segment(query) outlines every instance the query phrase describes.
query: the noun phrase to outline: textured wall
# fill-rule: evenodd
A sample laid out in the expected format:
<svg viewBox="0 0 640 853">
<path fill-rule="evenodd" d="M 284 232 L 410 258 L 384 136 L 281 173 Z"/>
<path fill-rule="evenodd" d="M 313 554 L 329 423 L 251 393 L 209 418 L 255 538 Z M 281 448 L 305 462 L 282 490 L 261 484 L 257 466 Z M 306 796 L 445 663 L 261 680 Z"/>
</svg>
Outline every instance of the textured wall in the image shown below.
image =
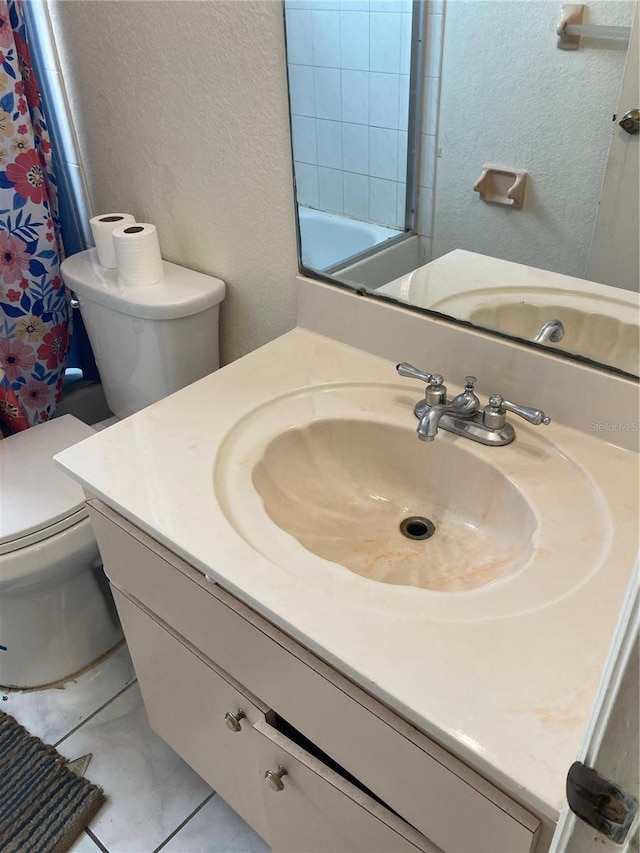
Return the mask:
<svg viewBox="0 0 640 853">
<path fill-rule="evenodd" d="M 126 0 L 78 0 L 53 4 L 54 23 L 65 67 L 69 69 L 70 100 L 95 212 L 126 211 L 157 225 L 165 259 L 223 278 L 229 285 L 221 316 L 222 363 L 240 357 L 295 325 L 294 285 L 297 267 L 282 8 L 276 0 L 209 0 L 173 2 Z"/>
<path fill-rule="evenodd" d="M 554 0 L 454 0 L 446 3 L 444 50 L 440 105 L 433 242 L 434 258 L 457 247 L 584 278 L 613 125 L 612 116 L 616 110 L 626 52 L 625 45 L 585 39 L 580 50 L 570 52 L 557 49 L 555 31 L 562 5 Z M 485 163 L 527 169 L 531 179 L 522 211 L 485 203 L 472 189 Z M 587 7 L 585 23 L 631 26 L 635 2 L 592 0 Z"/>
</svg>

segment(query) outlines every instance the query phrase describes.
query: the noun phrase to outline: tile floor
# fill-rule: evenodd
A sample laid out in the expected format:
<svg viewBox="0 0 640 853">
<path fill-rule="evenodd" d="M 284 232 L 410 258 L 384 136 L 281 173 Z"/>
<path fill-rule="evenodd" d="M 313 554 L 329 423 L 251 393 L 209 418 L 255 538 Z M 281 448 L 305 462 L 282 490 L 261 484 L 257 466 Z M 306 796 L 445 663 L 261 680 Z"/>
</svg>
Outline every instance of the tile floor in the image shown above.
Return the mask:
<svg viewBox="0 0 640 853">
<path fill-rule="evenodd" d="M 149 728 L 137 682 L 126 646 L 122 645 L 100 664 L 63 688 L 21 693 L 12 691 L 0 693 L 0 708 L 13 716 L 33 734 L 56 746 L 59 752 L 70 760 L 91 752 L 93 756 L 85 774 L 91 781 L 102 786 L 108 800 L 72 849 L 72 853 L 153 853 L 160 850 L 170 853 L 268 853 L 269 848 L 236 813 Z"/>
</svg>

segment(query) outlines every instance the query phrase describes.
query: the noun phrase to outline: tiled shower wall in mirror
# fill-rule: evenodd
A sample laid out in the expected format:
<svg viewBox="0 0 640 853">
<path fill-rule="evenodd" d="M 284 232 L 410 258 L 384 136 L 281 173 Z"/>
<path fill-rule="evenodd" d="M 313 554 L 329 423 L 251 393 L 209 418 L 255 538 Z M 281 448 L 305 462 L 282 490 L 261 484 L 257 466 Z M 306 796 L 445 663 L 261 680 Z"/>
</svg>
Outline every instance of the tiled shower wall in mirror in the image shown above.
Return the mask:
<svg viewBox="0 0 640 853">
<path fill-rule="evenodd" d="M 402 0 L 285 0 L 287 44 L 293 143 L 298 200 L 304 206 L 401 229 L 405 223 L 408 116 L 413 2 Z M 443 3 L 426 3 L 425 10 L 423 106 L 420 112 L 420 150 L 417 167 L 419 189 L 415 227 L 420 236 L 422 262 L 429 259 L 435 169 L 437 108 L 443 25 Z"/>
</svg>

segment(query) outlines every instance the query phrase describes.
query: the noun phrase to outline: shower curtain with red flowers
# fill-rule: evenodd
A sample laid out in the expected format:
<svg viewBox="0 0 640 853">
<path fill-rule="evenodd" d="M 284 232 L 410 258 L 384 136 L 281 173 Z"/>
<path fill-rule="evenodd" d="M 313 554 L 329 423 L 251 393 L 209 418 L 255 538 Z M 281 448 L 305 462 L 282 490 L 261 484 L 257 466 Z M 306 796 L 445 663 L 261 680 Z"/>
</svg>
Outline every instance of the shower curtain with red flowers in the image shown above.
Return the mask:
<svg viewBox="0 0 640 853">
<path fill-rule="evenodd" d="M 51 146 L 43 114 L 39 88 L 32 68 L 21 4 L 18 0 L 0 0 L 0 432 L 9 435 L 50 418 L 61 395 L 68 343 L 71 312 L 59 270 L 61 256 L 55 187 L 52 171 Z"/>
</svg>

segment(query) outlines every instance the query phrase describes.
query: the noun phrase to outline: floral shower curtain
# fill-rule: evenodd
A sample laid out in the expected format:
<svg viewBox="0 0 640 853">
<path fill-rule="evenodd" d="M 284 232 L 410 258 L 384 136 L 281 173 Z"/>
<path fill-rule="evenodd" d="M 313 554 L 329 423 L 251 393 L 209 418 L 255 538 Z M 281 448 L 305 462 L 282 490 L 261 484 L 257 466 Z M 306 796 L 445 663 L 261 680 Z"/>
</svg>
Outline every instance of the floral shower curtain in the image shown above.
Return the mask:
<svg viewBox="0 0 640 853">
<path fill-rule="evenodd" d="M 51 146 L 43 113 L 39 89 L 32 67 L 20 0 L 0 0 L 0 433 L 11 434 L 51 418 L 61 394 L 70 332 L 71 311 L 59 271 L 61 255 L 55 186 L 52 170 Z"/>
</svg>

